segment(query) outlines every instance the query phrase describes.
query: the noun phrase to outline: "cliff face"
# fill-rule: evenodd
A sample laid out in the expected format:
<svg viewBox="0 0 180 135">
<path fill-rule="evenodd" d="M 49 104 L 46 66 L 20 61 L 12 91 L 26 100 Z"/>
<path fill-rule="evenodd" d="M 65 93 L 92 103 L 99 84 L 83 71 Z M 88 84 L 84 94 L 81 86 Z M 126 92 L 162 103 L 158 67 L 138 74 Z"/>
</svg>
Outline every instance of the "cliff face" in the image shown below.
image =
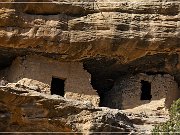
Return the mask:
<svg viewBox="0 0 180 135">
<path fill-rule="evenodd" d="M 148 74 L 152 76 L 168 74 L 174 77 L 173 81 L 177 82 L 177 88 L 180 84 L 180 8 L 180 0 L 87 0 L 59 0 L 34 0 L 1 0 L 0 9 L 0 70 L 8 67 L 17 56 L 24 56 L 33 55 L 49 57 L 57 60 L 61 62 L 72 62 L 77 61 L 83 63 L 83 68 L 91 74 L 91 83 L 98 93 L 102 100 L 103 94 L 113 88 L 115 82 L 118 86 L 117 81 L 121 75 L 125 78 L 142 73 Z M 39 92 L 31 97 L 27 96 L 33 94 L 24 88 L 14 88 L 4 87 L 0 89 L 0 106 L 5 109 L 1 111 L 3 124 L 0 122 L 1 131 L 17 131 L 17 128 L 26 125 L 27 127 L 22 128 L 24 132 L 32 129 L 27 128 L 32 126 L 34 120 L 38 127 L 32 127 L 33 131 L 40 129 L 44 131 L 110 131 L 114 130 L 121 131 L 129 131 L 134 129 L 128 122 L 128 118 L 125 118 L 126 124 L 118 125 L 121 121 L 113 121 L 116 117 L 124 117 L 120 112 L 111 112 L 110 121 L 113 122 L 104 129 L 101 128 L 105 126 L 98 123 L 106 123 L 110 118 L 104 118 L 108 113 L 109 110 L 105 110 L 105 114 L 100 108 L 100 114 L 98 109 L 90 108 L 81 104 L 76 107 L 75 103 L 61 99 L 50 99 L 54 97 L 40 96 Z M 60 113 L 62 110 L 61 119 L 57 121 L 54 118 L 51 122 L 52 115 L 59 117 L 60 115 L 56 113 L 56 108 Z M 73 125 L 74 116 L 79 116 L 78 113 L 82 113 L 82 117 L 74 120 L 80 125 Z M 26 108 L 29 104 L 33 108 L 38 108 L 37 110 Z M 87 124 L 94 116 L 94 122 Z M 82 120 L 85 115 L 89 116 L 86 120 Z M 67 123 L 72 122 L 65 127 L 62 123 Z M 73 108 L 75 112 L 72 113 L 69 108 Z M 42 115 L 35 118 L 37 113 Z M 8 126 L 4 128 L 3 123 L 7 124 Z M 56 104 L 63 104 L 61 108 Z M 49 104 L 52 108 L 48 112 Z M 95 122 L 101 126 L 97 128 Z M 97 116 L 101 119 L 96 122 Z M 83 127 L 85 123 L 88 127 Z M 135 119 L 138 124 L 139 120 Z M 16 117 L 20 118 L 17 121 Z M 44 130 L 42 126 L 46 127 Z M 13 108 L 10 106 L 16 106 Z M 63 115 L 70 114 L 67 116 Z"/>
<path fill-rule="evenodd" d="M 74 100 L 68 100 L 60 96 L 54 95 L 55 96 L 47 95 L 43 94 L 22 85 L 14 84 L 10 84 L 6 87 L 0 87 L 0 131 L 7 132 L 68 132 L 83 132 L 89 134 L 92 132 L 133 132 L 134 128 L 127 117 L 121 111 L 117 110 L 113 110 L 106 108 L 96 108 L 89 102 L 81 102 Z"/>
<path fill-rule="evenodd" d="M 62 61 L 83 61 L 85 68 L 97 78 L 109 78 L 113 79 L 115 73 L 118 76 L 124 73 L 145 72 L 149 71 L 156 72 L 167 72 L 176 75 L 178 80 L 179 72 L 179 49 L 180 27 L 180 4 L 178 0 L 140 0 L 142 1 L 133 0 L 129 1 L 125 0 L 119 0 L 109 2 L 108 0 L 100 1 L 89 1 L 87 0 L 83 2 L 76 0 L 67 1 L 65 0 L 58 1 L 52 0 L 41 0 L 42 3 L 32 3 L 36 0 L 28 0 L 24 1 L 16 0 L 9 0 L 10 3 L 3 3 L 0 6 L 0 36 L 1 63 L 5 66 L 9 64 L 12 58 L 18 55 L 22 55 L 36 53 L 50 57 L 57 58 Z M 33 2 L 31 3 L 11 3 L 12 2 Z"/>
</svg>

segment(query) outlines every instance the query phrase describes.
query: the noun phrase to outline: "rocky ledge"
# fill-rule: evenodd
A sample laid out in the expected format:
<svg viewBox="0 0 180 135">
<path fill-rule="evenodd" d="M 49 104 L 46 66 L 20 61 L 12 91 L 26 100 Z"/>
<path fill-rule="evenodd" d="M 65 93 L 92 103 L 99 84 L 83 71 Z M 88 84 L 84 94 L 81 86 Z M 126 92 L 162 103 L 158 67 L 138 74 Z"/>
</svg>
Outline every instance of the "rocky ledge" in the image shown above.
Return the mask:
<svg viewBox="0 0 180 135">
<path fill-rule="evenodd" d="M 178 89 L 180 85 L 180 4 L 179 0 L 84 0 L 39 0 L 38 3 L 34 0 L 1 0 L 0 9 L 0 68 L 2 72 L 10 67 L 15 58 L 27 56 L 36 54 L 38 56 L 50 57 L 59 62 L 81 62 L 83 68 L 91 74 L 91 83 L 94 89 L 96 89 L 101 99 L 103 94 L 111 90 L 118 79 L 123 76 L 127 77 L 136 75 L 141 73 L 153 76 L 167 74 L 173 77 Z M 146 119 L 146 115 L 140 115 L 134 116 L 128 112 L 128 117 L 121 111 L 117 109 L 99 108 L 94 106 L 88 102 L 82 102 L 74 100 L 68 100 L 60 96 L 51 95 L 47 95 L 20 85 L 16 85 L 0 87 L 0 131 L 48 131 L 79 132 L 98 132 L 103 131 L 134 132 L 136 128 L 142 131 L 141 123 L 157 123 L 155 116 L 150 121 Z"/>
<path fill-rule="evenodd" d="M 131 132 L 135 131 L 135 130 L 129 119 L 127 117 L 123 112 L 117 109 L 113 109 L 105 108 L 95 107 L 89 102 L 82 102 L 74 100 L 69 100 L 57 95 L 48 95 L 37 92 L 37 91 L 21 85 L 13 84 L 15 85 L 11 85 L 4 87 L 0 87 L 0 131 L 7 132 L 83 132 L 89 134 L 96 132 Z"/>
</svg>

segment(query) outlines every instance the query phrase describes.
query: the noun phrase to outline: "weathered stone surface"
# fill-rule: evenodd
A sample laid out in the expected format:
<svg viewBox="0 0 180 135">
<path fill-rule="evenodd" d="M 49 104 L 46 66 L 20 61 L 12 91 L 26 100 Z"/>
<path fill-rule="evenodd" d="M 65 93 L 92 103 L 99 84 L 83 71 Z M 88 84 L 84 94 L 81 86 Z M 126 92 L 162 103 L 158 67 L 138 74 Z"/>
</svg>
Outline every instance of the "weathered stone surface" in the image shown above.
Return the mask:
<svg viewBox="0 0 180 135">
<path fill-rule="evenodd" d="M 0 3 L 0 69 L 10 66 L 12 62 L 16 57 L 30 55 L 41 55 L 55 59 L 61 62 L 67 62 L 81 61 L 85 70 L 91 73 L 93 88 L 97 90 L 101 98 L 103 94 L 111 89 L 118 78 L 125 75 L 136 75 L 140 73 L 145 73 L 150 72 L 156 74 L 160 73 L 169 74 L 174 77 L 174 81 L 180 86 L 180 48 L 180 5 L 179 0 L 109 0 L 78 0 L 41 0 L 38 2 L 49 2 L 47 3 L 12 3 L 14 2 L 36 2 L 36 0 L 0 0 L 11 3 Z M 47 97 L 31 89 L 38 91 L 35 87 L 17 88 L 13 85 L 14 89 L 6 87 L 1 88 L 0 99 L 2 102 L 0 103 L 2 116 L 0 122 L 0 127 L 2 131 L 39 131 L 40 128 L 43 131 L 110 131 L 114 130 L 123 131 L 126 129 L 133 130 L 123 125 L 129 124 L 122 124 L 122 129 L 118 128 L 119 125 L 113 123 L 115 119 L 111 117 L 115 115 L 121 118 L 121 114 L 104 109 L 87 109 L 89 105 L 83 105 L 79 102 L 67 101 L 61 98 L 57 99 L 52 96 Z M 111 125 L 107 124 L 109 119 L 105 116 L 110 116 Z M 0 72 L 1 77 L 7 74 Z M 80 98 L 84 97 L 77 94 L 75 96 Z M 32 92 L 28 92 L 24 89 L 28 89 Z M 57 115 L 58 119 L 52 117 Z M 36 96 L 31 96 L 34 92 Z M 89 116 L 84 121 L 84 117 Z M 81 117 L 79 119 L 73 116 Z M 71 95 L 70 91 L 67 96 Z M 48 111 L 52 109 L 52 113 Z M 91 124 L 92 120 L 95 123 Z"/>
<path fill-rule="evenodd" d="M 153 54 L 170 51 L 178 52 L 179 28 L 179 2 L 171 0 L 165 1 L 152 0 L 146 1 L 141 1 L 133 0 L 129 2 L 124 0 L 122 1 L 116 1 L 112 3 L 106 0 L 104 1 L 91 2 L 85 1 L 84 3 L 79 1 L 59 1 L 65 3 L 53 3 L 55 1 L 49 0 L 43 2 L 53 2 L 50 4 L 43 3 L 37 4 L 1 4 L 2 9 L 1 10 L 1 46 L 19 48 L 27 48 L 42 52 L 45 51 L 51 53 L 57 53 L 66 55 L 61 59 L 82 59 L 85 57 L 101 55 L 114 57 L 123 63 L 131 61 L 149 54 L 153 55 Z M 83 14 L 82 10 L 86 10 L 87 14 Z M 31 2 L 34 0 L 29 0 L 26 2 Z M 94 9 L 90 7 L 94 4 Z M 69 14 L 63 8 L 68 10 Z M 77 15 L 73 17 L 73 13 Z M 74 11 L 78 8 L 77 12 Z M 69 6 L 67 9 L 66 5 Z M 128 54 L 126 50 L 128 50 Z"/>
<path fill-rule="evenodd" d="M 134 129 L 128 118 L 120 111 L 116 109 L 100 108 L 95 107 L 89 102 L 81 102 L 74 100 L 68 100 L 60 96 L 54 95 L 46 95 L 38 92 L 31 89 L 18 87 L 17 88 L 17 84 L 15 87 L 0 87 L 0 109 L 1 107 L 0 116 L 0 131 L 17 132 L 17 131 L 24 132 L 45 131 L 43 132 L 51 131 L 56 132 L 54 131 L 61 132 L 84 132 L 88 133 L 93 132 L 108 132 L 115 131 L 124 132 L 126 131 L 131 133 Z"/>
<path fill-rule="evenodd" d="M 146 105 L 149 110 L 158 110 L 158 108 L 169 108 L 172 103 L 179 98 L 180 94 L 178 86 L 173 77 L 167 74 L 148 75 L 146 74 L 139 74 L 135 76 L 124 77 L 120 77 L 115 83 L 113 87 L 109 92 L 105 93 L 104 99 L 103 101 L 103 105 L 111 108 L 128 109 L 134 108 L 142 105 Z M 149 84 L 148 86 L 141 82 L 145 82 Z M 155 104 L 152 102 L 157 102 L 157 105 L 153 105 Z M 149 88 L 149 93 L 148 91 Z M 144 97 L 146 98 L 141 98 Z"/>
<path fill-rule="evenodd" d="M 7 86 L 10 87 L 14 88 L 15 87 L 20 87 L 20 88 L 33 90 L 38 92 L 46 94 L 50 94 L 50 86 L 47 84 L 45 84 L 36 80 L 25 78 L 24 78 L 20 80 L 16 83 L 8 83 Z"/>
<path fill-rule="evenodd" d="M 162 71 L 174 75 L 176 80 L 180 83 L 179 74 L 179 51 L 180 29 L 180 4 L 178 0 L 140 0 L 142 1 L 133 0 L 129 1 L 125 0 L 108 1 L 108 0 L 100 1 L 102 0 L 92 1 L 87 0 L 83 1 L 77 0 L 73 0 L 69 1 L 65 0 L 58 1 L 50 0 L 43 0 L 39 2 L 50 2 L 48 3 L 11 3 L 1 4 L 0 19 L 0 40 L 2 65 L 9 65 L 13 58 L 17 56 L 35 53 L 55 58 L 61 61 L 83 61 L 86 69 L 90 72 L 95 79 L 100 81 L 95 81 L 99 86 L 95 89 L 102 89 L 98 87 L 109 79 L 116 80 L 120 74 L 127 73 L 137 73 L 151 71 L 155 72 Z M 105 87 L 111 87 L 111 82 L 107 82 Z M 35 0 L 20 1 L 23 2 L 35 2 Z"/>
<path fill-rule="evenodd" d="M 32 87 L 37 87 L 37 91 L 48 94 L 51 94 L 50 88 L 51 86 L 53 76 L 54 77 L 65 80 L 64 81 L 64 86 L 61 87 L 63 87 L 64 95 L 60 95 L 66 97 L 70 99 L 78 99 L 82 101 L 86 101 L 88 100 L 92 102 L 94 106 L 99 106 L 99 97 L 97 91 L 93 89 L 92 85 L 91 84 L 91 75 L 83 68 L 83 64 L 79 62 L 60 62 L 56 60 L 50 59 L 36 55 L 37 56 L 33 56 L 19 57 L 14 60 L 10 67 L 6 69 L 6 72 L 4 73 L 6 77 L 9 82 L 14 83 L 19 82 L 16 84 L 20 84 L 26 87 L 33 89 Z M 60 87 L 57 91 L 61 91 Z"/>
</svg>

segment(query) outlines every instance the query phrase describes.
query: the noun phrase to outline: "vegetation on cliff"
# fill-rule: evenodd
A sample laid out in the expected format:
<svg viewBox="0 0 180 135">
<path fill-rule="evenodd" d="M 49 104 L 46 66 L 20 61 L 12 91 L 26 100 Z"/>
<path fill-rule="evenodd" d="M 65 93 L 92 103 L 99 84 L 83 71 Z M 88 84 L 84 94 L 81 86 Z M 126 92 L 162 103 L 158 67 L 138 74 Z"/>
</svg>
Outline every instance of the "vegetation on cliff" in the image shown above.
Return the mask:
<svg viewBox="0 0 180 135">
<path fill-rule="evenodd" d="M 165 123 L 155 126 L 154 130 L 153 128 L 153 133 L 154 135 L 159 134 L 161 134 L 158 132 L 175 133 L 180 132 L 180 99 L 179 99 L 171 105 L 170 112 L 170 120 Z"/>
</svg>

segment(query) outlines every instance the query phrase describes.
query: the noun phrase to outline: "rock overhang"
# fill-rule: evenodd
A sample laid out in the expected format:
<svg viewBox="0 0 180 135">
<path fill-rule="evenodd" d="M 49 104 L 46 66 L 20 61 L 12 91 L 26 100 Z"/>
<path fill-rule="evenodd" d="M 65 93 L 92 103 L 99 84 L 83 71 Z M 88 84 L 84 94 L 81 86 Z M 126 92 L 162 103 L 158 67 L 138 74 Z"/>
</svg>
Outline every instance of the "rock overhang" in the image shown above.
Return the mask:
<svg viewBox="0 0 180 135">
<path fill-rule="evenodd" d="M 11 65 L 12 61 L 19 56 L 22 57 L 32 55 L 44 56 L 62 62 L 74 62 L 74 61 L 83 63 L 84 69 L 88 71 L 92 76 L 91 83 L 94 88 L 98 90 L 99 95 L 112 89 L 116 80 L 121 77 L 136 75 L 140 73 L 144 73 L 152 75 L 161 74 L 169 74 L 174 77 L 176 82 L 180 85 L 179 58 L 180 25 L 180 4 L 178 0 L 171 0 L 161 1 L 157 0 L 141 1 L 133 0 L 129 1 L 125 0 L 115 0 L 110 2 L 106 0 L 102 1 L 98 0 L 94 1 L 86 0 L 87 1 L 73 0 L 69 1 L 63 0 L 59 1 L 51 0 L 43 0 L 39 2 L 49 2 L 35 4 L 36 0 L 16 1 L 8 0 L 13 3 L 1 3 L 0 18 L 0 40 L 1 38 L 0 49 L 0 68 L 3 69 Z M 57 99 L 48 101 L 46 105 L 49 104 L 48 108 L 54 107 L 51 103 L 55 102 Z M 98 126 L 92 126 L 90 130 L 95 131 L 94 129 L 100 128 L 97 131 L 105 130 Z M 71 128 L 67 127 L 59 130 L 67 131 L 71 131 Z M 57 126 L 59 123 L 52 120 L 49 121 Z M 21 94 L 17 97 L 17 101 L 22 100 Z M 79 109 L 74 109 L 74 113 L 79 113 Z M 33 2 L 31 3 L 14 3 L 17 2 Z M 70 117 L 70 125 L 74 125 Z M 57 130 L 52 125 L 52 130 Z M 15 96 L 19 92 L 14 91 Z M 6 109 L 3 113 L 7 113 L 8 109 Z M 46 102 L 48 97 L 42 101 Z M 41 92 L 37 95 L 41 97 Z M 70 108 L 74 108 L 74 103 Z M 59 127 L 63 127 L 61 123 Z M 50 114 L 53 118 L 53 113 Z M 66 114 L 62 109 L 61 111 Z M 4 91 L 7 95 L 7 91 Z M 41 126 L 37 128 L 41 129 Z M 106 117 L 102 116 L 107 120 Z M 109 127 L 107 130 L 110 131 Z M 68 110 L 65 106 L 64 108 Z"/>
<path fill-rule="evenodd" d="M 167 73 L 173 75 L 179 84 L 179 39 L 180 41 L 179 32 L 179 10 L 180 2 L 171 0 L 165 1 L 150 0 L 148 1 L 138 1 L 134 0 L 130 1 L 125 0 L 121 1 L 87 1 L 60 1 L 44 0 L 37 3 L 33 0 L 28 0 L 23 3 L 25 1 L 9 1 L 9 3 L 2 3 L 0 7 L 2 8 L 0 13 L 2 20 L 0 29 L 1 33 L 0 37 L 1 41 L 0 46 L 2 68 L 9 66 L 14 59 L 19 56 L 33 55 L 35 54 L 43 56 L 50 57 L 59 61 L 75 61 L 82 62 L 85 70 L 92 74 L 92 85 L 97 89 L 109 90 L 113 85 L 115 80 L 120 76 L 150 72 L 156 73 L 161 72 Z M 103 83 L 105 87 L 101 87 Z"/>
</svg>

